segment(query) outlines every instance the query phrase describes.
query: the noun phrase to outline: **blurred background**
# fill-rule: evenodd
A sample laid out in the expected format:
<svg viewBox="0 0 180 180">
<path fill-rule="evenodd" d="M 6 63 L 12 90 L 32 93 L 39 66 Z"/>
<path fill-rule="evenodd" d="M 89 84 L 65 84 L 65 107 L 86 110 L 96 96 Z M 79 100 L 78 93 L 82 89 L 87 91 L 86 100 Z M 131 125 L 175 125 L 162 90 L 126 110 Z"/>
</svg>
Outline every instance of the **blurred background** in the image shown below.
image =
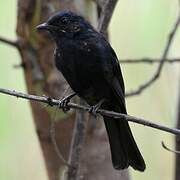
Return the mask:
<svg viewBox="0 0 180 180">
<path fill-rule="evenodd" d="M 167 37 L 175 22 L 179 9 L 178 0 L 138 0 L 134 1 L 128 0 L 121 0 L 118 3 L 109 28 L 110 41 L 120 60 L 123 59 L 134 59 L 147 57 L 156 58 L 160 58 L 166 43 Z M 14 180 L 32 179 L 34 180 L 47 179 L 42 156 L 40 151 L 40 147 L 36 138 L 32 116 L 29 104 L 27 101 L 3 95 L 0 95 L 0 179 L 7 180 L 13 179 Z M 161 123 L 170 127 L 174 127 L 176 123 L 177 98 L 179 90 L 179 63 L 174 64 L 166 64 L 160 77 L 151 87 L 144 91 L 141 95 L 127 98 L 127 107 L 129 114 L 156 121 Z M 142 173 L 130 169 L 130 173 L 133 180 L 139 180 L 162 179 L 166 180 L 173 179 L 174 173 L 174 154 L 163 149 L 161 145 L 162 139 L 169 147 L 174 148 L 174 136 L 151 128 L 131 123 L 136 141 L 145 159 L 147 167 L 146 171 Z M 13 66 L 20 63 L 20 57 L 17 51 L 11 47 L 0 42 L 0 87 L 11 89 L 15 89 L 22 92 L 26 92 L 25 82 L 22 69 L 15 69 Z M 157 64 L 153 65 L 143 64 L 127 64 L 121 66 L 124 76 L 127 91 L 135 89 L 143 82 L 148 79 L 157 68 Z M 11 39 L 16 39 L 16 20 L 17 2 L 14 0 L 5 0 L 0 7 L 1 16 L 0 17 L 0 35 Z M 174 58 L 180 56 L 179 51 L 180 33 L 177 33 L 176 37 L 170 50 L 169 57 Z"/>
</svg>

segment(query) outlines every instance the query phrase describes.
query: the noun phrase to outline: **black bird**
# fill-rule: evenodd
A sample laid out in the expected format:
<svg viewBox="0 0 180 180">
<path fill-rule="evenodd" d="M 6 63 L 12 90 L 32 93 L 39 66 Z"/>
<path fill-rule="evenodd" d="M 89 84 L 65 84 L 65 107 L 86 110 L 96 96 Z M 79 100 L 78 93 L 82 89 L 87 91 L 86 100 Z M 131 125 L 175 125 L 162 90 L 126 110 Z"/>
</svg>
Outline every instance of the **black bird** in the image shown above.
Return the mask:
<svg viewBox="0 0 180 180">
<path fill-rule="evenodd" d="M 47 30 L 50 34 L 56 43 L 55 56 L 55 64 L 58 70 L 60 70 L 70 86 L 78 96 L 86 101 L 89 105 L 93 106 L 101 103 L 101 107 L 105 109 L 127 114 L 125 102 L 125 91 L 123 79 L 119 63 L 116 55 L 114 51 L 102 34 L 98 32 L 82 17 L 70 11 L 63 11 L 54 15 L 46 22 L 37 26 L 37 29 L 42 30 Z M 109 140 L 113 165 L 115 169 L 124 169 L 129 167 L 127 166 L 132 166 L 135 170 L 144 171 L 145 169 L 145 163 L 134 139 L 127 121 L 120 119 L 115 119 L 103 116 Z"/>
</svg>

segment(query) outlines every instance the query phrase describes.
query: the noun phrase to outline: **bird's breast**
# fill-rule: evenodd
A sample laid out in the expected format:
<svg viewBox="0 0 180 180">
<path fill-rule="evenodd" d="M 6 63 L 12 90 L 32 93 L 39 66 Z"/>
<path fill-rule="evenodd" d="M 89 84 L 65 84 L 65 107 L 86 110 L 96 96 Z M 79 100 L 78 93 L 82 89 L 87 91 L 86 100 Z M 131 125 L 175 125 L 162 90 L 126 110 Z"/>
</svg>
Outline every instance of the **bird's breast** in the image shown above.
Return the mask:
<svg viewBox="0 0 180 180">
<path fill-rule="evenodd" d="M 99 57 L 94 53 L 92 52 L 90 53 L 88 49 L 91 49 L 85 44 L 84 43 L 85 49 L 81 47 L 70 47 L 65 49 L 57 50 L 56 49 L 55 57 L 55 61 L 56 67 L 60 70 L 67 81 L 71 87 L 78 95 L 86 100 L 89 104 L 93 104 L 96 103 L 103 98 L 109 94 L 110 94 L 110 90 L 108 88 L 106 89 L 103 87 L 108 87 L 107 83 L 104 79 L 102 70 Z"/>
</svg>

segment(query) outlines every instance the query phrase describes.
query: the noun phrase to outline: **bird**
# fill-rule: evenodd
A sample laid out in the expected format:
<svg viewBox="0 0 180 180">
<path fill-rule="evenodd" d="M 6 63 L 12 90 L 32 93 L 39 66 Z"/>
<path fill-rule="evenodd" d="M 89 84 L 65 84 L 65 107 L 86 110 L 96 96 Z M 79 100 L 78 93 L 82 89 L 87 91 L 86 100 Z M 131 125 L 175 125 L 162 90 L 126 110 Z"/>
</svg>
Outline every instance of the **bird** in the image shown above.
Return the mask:
<svg viewBox="0 0 180 180">
<path fill-rule="evenodd" d="M 74 92 L 88 104 L 96 110 L 100 107 L 104 109 L 121 113 L 127 114 L 125 99 L 125 89 L 124 82 L 119 62 L 115 52 L 102 33 L 98 32 L 85 18 L 80 15 L 68 10 L 59 11 L 51 16 L 46 22 L 39 24 L 36 28 L 39 30 L 43 30 L 48 31 L 50 35 L 55 42 L 56 45 L 54 55 L 55 65 L 62 74 Z M 128 168 L 130 166 L 136 170 L 143 171 L 145 170 L 146 166 L 143 158 L 134 139 L 128 123 L 125 119 L 121 118 L 117 119 L 112 117 L 103 116 L 104 121 L 110 145 L 111 155 L 112 162 L 114 169 L 120 170 Z"/>
</svg>

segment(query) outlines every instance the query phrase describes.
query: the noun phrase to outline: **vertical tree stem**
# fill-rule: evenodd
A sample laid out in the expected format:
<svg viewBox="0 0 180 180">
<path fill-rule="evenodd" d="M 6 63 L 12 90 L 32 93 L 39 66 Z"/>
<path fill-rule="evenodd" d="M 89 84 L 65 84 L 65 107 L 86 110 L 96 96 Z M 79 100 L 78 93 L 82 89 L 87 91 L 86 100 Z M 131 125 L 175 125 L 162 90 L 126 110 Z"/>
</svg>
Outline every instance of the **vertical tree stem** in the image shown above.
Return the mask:
<svg viewBox="0 0 180 180">
<path fill-rule="evenodd" d="M 177 154 L 176 152 L 175 167 L 175 180 L 179 180 L 180 178 L 180 154 Z M 177 109 L 177 129 L 180 129 L 180 85 L 179 83 L 179 88 L 178 93 L 179 93 Z M 176 134 L 175 140 L 176 150 L 179 151 L 180 151 L 180 137 L 177 135 Z"/>
<path fill-rule="evenodd" d="M 71 145 L 69 157 L 69 164 L 72 165 L 68 168 L 67 177 L 68 180 L 78 180 L 80 161 L 81 151 L 82 153 L 83 142 L 85 138 L 86 130 L 88 119 L 85 111 L 81 110 L 77 110 L 76 113 L 75 123 L 73 133 Z M 82 100 L 80 100 L 80 104 L 83 104 Z"/>
</svg>

